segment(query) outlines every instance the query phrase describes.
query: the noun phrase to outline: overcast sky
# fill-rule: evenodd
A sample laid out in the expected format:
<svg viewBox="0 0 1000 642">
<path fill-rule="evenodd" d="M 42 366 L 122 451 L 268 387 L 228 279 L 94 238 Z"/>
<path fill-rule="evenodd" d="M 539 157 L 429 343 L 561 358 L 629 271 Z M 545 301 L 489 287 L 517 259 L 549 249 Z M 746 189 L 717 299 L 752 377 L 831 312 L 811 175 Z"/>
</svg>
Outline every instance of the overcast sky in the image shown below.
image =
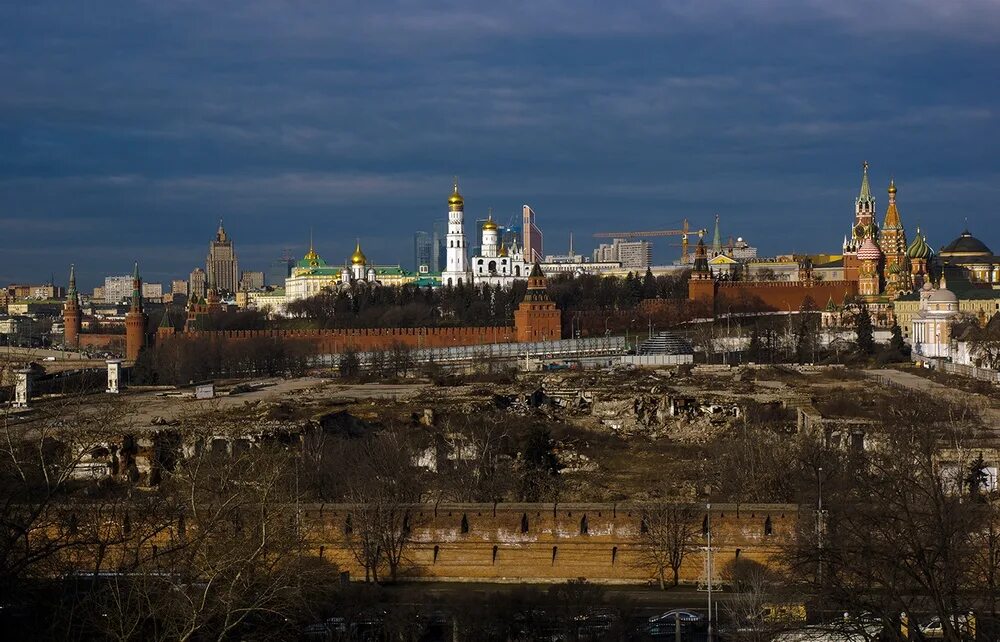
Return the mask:
<svg viewBox="0 0 1000 642">
<path fill-rule="evenodd" d="M 995 0 L 877 2 L 776 0 L 624 2 L 580 0 L 515 2 L 170 0 L 33 1 L 0 3 L 0 282 L 64 280 L 73 261 L 88 288 L 108 274 L 125 274 L 137 258 L 148 282 L 181 277 L 203 262 L 219 217 L 224 217 L 244 269 L 262 269 L 286 247 L 301 256 L 313 228 L 317 251 L 333 264 L 342 262 L 359 236 L 370 261 L 412 263 L 412 233 L 445 219 L 452 174 L 459 175 L 468 222 L 493 207 L 503 223 L 529 202 L 538 214 L 548 252 L 563 252 L 572 229 L 578 250 L 591 250 L 595 230 L 674 228 L 687 216 L 694 226 L 709 226 L 718 211 L 725 235 L 744 236 L 764 253 L 837 251 L 849 227 L 863 159 L 869 161 L 881 216 L 889 176 L 895 174 L 901 215 L 910 237 L 919 223 L 936 249 L 968 228 L 1000 252 L 1000 125 L 1000 3 Z M 666 263 L 679 251 L 656 239 L 655 259 Z"/>
</svg>

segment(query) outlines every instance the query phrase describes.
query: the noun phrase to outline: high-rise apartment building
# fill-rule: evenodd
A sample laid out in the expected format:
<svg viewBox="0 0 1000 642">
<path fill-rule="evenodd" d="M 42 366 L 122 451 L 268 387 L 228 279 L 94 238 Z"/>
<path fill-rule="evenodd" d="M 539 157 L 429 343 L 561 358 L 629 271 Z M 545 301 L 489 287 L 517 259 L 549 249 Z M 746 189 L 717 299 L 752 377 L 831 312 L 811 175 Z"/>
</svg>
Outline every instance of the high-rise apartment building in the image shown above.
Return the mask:
<svg viewBox="0 0 1000 642">
<path fill-rule="evenodd" d="M 161 283 L 150 283 L 142 282 L 142 296 L 144 300 L 160 300 L 163 296 L 163 288 Z"/>
<path fill-rule="evenodd" d="M 623 268 L 636 269 L 644 269 L 652 265 L 652 244 L 646 240 L 631 241 L 615 238 L 611 244 L 600 244 L 598 248 L 594 250 L 593 257 L 595 262 L 620 262 Z"/>
<path fill-rule="evenodd" d="M 543 240 L 541 231 L 536 224 L 536 216 L 530 205 L 524 204 L 522 210 L 523 249 L 524 259 L 527 263 L 541 262 L 543 259 Z"/>
<path fill-rule="evenodd" d="M 433 262 L 434 247 L 432 234 L 422 231 L 417 231 L 414 235 L 414 261 L 413 268 L 415 272 L 419 270 L 421 266 L 426 266 L 430 269 L 433 269 Z"/>
<path fill-rule="evenodd" d="M 244 271 L 241 276 L 239 287 L 240 290 L 247 291 L 254 291 L 263 289 L 265 282 L 265 275 L 263 271 Z"/>
<path fill-rule="evenodd" d="M 128 275 L 120 276 L 109 276 L 105 278 L 103 290 L 103 301 L 106 303 L 118 304 L 123 302 L 130 298 L 132 291 L 132 276 Z"/>
<path fill-rule="evenodd" d="M 188 294 L 189 298 L 196 299 L 205 298 L 207 295 L 207 274 L 200 268 L 196 268 L 190 273 L 188 282 L 189 286 Z"/>
<path fill-rule="evenodd" d="M 215 288 L 221 291 L 232 292 L 237 291 L 239 283 L 239 275 L 238 262 L 232 240 L 227 236 L 221 218 L 216 236 L 211 242 L 207 258 L 205 271 L 209 287 Z"/>
</svg>

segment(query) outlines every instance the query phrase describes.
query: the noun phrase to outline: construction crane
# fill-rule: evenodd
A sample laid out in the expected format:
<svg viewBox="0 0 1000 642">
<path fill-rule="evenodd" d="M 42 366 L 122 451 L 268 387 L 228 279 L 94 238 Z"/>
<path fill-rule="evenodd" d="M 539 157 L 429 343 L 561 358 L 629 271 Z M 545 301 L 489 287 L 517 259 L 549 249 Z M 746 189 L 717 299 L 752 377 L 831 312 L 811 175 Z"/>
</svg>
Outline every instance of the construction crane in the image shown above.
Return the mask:
<svg viewBox="0 0 1000 642">
<path fill-rule="evenodd" d="M 688 219 L 684 219 L 682 225 L 682 229 L 641 231 L 611 232 L 600 232 L 593 234 L 593 238 L 632 239 L 636 239 L 675 236 L 681 236 L 682 263 L 687 263 L 689 254 L 689 235 L 692 231 L 689 227 Z M 703 229 L 694 232 L 704 234 L 708 231 Z"/>
</svg>

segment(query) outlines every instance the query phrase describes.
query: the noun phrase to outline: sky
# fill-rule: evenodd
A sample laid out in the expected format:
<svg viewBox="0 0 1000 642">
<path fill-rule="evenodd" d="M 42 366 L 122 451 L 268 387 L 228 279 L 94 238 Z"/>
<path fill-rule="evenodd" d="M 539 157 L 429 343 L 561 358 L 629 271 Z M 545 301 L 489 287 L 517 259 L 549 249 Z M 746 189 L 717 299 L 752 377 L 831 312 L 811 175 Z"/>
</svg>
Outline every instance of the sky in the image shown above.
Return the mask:
<svg viewBox="0 0 1000 642">
<path fill-rule="evenodd" d="M 330 263 L 341 264 L 359 238 L 370 262 L 412 266 L 414 232 L 445 221 L 453 174 L 465 195 L 467 231 L 491 206 L 504 224 L 527 202 L 536 211 L 548 253 L 563 253 L 572 230 L 577 251 L 591 251 L 597 231 L 676 228 L 687 217 L 693 227 L 710 227 L 718 212 L 724 237 L 741 235 L 767 255 L 790 252 L 837 252 L 850 225 L 864 159 L 869 161 L 880 213 L 884 213 L 889 177 L 896 177 L 899 210 L 910 237 L 918 224 L 936 249 L 967 228 L 1000 253 L 1000 4 L 997 0 L 856 2 L 823 0 L 517 1 L 496 2 L 239 0 L 105 0 L 94 2 L 36 0 L 0 3 L 0 282 L 65 282 L 70 262 L 76 264 L 81 287 L 94 287 L 108 274 L 127 274 L 138 259 L 145 281 L 168 283 L 202 265 L 220 217 L 235 242 L 242 269 L 263 269 L 288 247 L 296 257 L 306 252 L 311 231 L 317 251 Z M 675 260 L 674 239 L 654 239 L 656 262 Z"/>
</svg>

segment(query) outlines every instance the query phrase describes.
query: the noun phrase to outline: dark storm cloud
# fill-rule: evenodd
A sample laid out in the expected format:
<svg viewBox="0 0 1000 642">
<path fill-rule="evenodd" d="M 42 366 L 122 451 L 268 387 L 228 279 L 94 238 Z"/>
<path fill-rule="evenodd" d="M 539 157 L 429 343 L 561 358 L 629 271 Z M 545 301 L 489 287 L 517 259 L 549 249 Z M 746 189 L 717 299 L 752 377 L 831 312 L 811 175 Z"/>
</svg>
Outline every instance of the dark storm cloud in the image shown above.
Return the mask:
<svg viewBox="0 0 1000 642">
<path fill-rule="evenodd" d="M 995 2 L 639 2 L 616 7 L 604 2 L 444 3 L 412 2 L 243 2 L 41 2 L 0 8 L 0 281 L 43 278 L 74 260 L 90 283 L 107 273 L 125 272 L 135 256 L 153 281 L 183 275 L 202 261 L 218 217 L 224 217 L 246 268 L 261 268 L 287 245 L 302 251 L 312 227 L 319 251 L 331 262 L 343 260 L 358 236 L 374 261 L 410 263 L 410 234 L 441 220 L 451 175 L 460 173 L 470 220 L 492 206 L 505 219 L 530 202 L 540 214 L 550 249 L 561 250 L 570 229 L 579 239 L 600 228 L 674 226 L 684 217 L 708 226 L 715 211 L 722 214 L 725 234 L 743 235 L 767 252 L 836 249 L 850 219 L 862 159 L 869 159 L 880 197 L 891 172 L 896 175 L 903 223 L 926 227 L 935 246 L 958 234 L 964 220 L 989 243 L 1000 245 L 995 229 L 1000 163 L 996 157 L 1000 10 Z M 656 258 L 670 258 L 661 243 Z"/>
</svg>

